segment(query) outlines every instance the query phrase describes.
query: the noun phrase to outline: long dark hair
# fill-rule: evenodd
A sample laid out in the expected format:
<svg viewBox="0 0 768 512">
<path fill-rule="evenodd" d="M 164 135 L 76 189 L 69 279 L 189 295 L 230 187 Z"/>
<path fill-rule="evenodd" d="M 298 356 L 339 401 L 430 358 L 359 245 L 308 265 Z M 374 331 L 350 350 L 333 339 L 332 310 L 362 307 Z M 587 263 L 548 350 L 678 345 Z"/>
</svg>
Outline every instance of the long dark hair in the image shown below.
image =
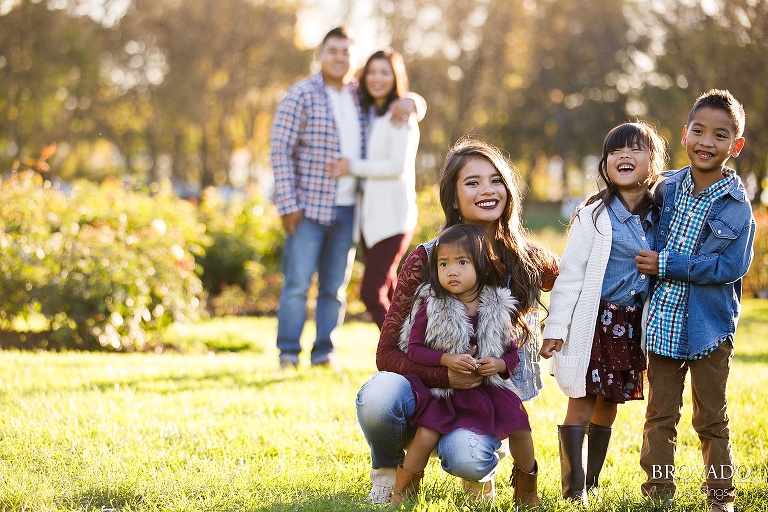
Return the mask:
<svg viewBox="0 0 768 512">
<path fill-rule="evenodd" d="M 378 116 L 384 115 L 388 110 L 389 106 L 392 102 L 405 96 L 408 91 L 409 86 L 409 82 L 405 67 L 404 61 L 400 53 L 390 48 L 375 52 L 369 57 L 362 71 L 359 81 L 361 106 L 365 112 L 372 105 L 376 104 L 367 87 L 366 79 L 371 63 L 378 59 L 386 60 L 389 64 L 393 71 L 394 77 L 394 84 L 392 89 L 389 93 L 383 106 L 375 108 Z"/>
<path fill-rule="evenodd" d="M 640 202 L 631 213 L 644 217 L 653 206 L 653 199 L 650 189 L 657 181 L 667 162 L 666 144 L 663 138 L 649 125 L 641 120 L 630 123 L 624 123 L 613 128 L 606 136 L 603 143 L 601 158 L 598 165 L 598 185 L 601 189 L 586 200 L 580 208 L 600 200 L 601 204 L 593 211 L 593 221 L 596 225 L 598 215 L 618 194 L 617 189 L 608 176 L 607 167 L 607 160 L 612 151 L 626 147 L 639 147 L 649 151 L 651 171 L 648 180 L 648 191 Z M 578 209 L 571 220 L 572 223 L 578 213 Z"/>
<path fill-rule="evenodd" d="M 462 224 L 461 212 L 452 206 L 458 203 L 457 188 L 459 173 L 471 159 L 484 159 L 491 163 L 499 172 L 507 192 L 507 201 L 501 216 L 497 222 L 493 240 L 497 255 L 509 277 L 509 288 L 520 306 L 513 318 L 513 323 L 521 329 L 523 337 L 521 345 L 533 335 L 524 318 L 525 314 L 538 304 L 542 279 L 543 269 L 550 268 L 557 259 L 553 253 L 531 239 L 526 229 L 522 226 L 521 213 L 522 200 L 516 179 L 507 161 L 498 148 L 480 140 L 463 137 L 447 153 L 441 172 L 439 182 L 439 193 L 441 206 L 445 216 L 443 231 L 454 225 Z"/>
<path fill-rule="evenodd" d="M 477 284 L 475 292 L 478 296 L 485 286 L 491 286 L 496 287 L 505 285 L 505 274 L 504 267 L 496 256 L 492 245 L 485 232 L 480 226 L 471 224 L 457 224 L 446 229 L 439 234 L 435 243 L 429 263 L 428 272 L 425 281 L 431 288 L 435 296 L 439 298 L 445 298 L 449 293 L 440 285 L 438 267 L 438 252 L 441 247 L 455 246 L 466 252 L 471 261 L 477 275 Z"/>
</svg>

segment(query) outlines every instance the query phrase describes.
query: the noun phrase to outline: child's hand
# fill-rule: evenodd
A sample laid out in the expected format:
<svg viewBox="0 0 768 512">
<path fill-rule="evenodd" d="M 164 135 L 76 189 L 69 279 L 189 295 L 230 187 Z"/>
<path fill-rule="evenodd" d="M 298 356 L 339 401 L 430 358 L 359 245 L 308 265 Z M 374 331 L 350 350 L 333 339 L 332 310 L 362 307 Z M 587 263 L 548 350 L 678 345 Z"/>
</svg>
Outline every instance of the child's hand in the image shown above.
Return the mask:
<svg viewBox="0 0 768 512">
<path fill-rule="evenodd" d="M 454 354 L 442 353 L 440 360 L 440 365 L 448 368 L 459 373 L 469 374 L 476 370 L 476 360 L 470 354 Z"/>
<path fill-rule="evenodd" d="M 488 357 L 476 360 L 476 369 L 477 373 L 483 376 L 489 376 L 506 371 L 506 363 L 501 358 Z"/>
<path fill-rule="evenodd" d="M 638 254 L 635 258 L 636 263 L 636 267 L 641 273 L 654 276 L 659 274 L 659 268 L 658 263 L 659 257 L 659 253 L 654 251 L 640 250 Z"/>
<path fill-rule="evenodd" d="M 545 339 L 542 344 L 540 351 L 540 355 L 546 359 L 551 358 L 555 352 L 558 352 L 562 349 L 563 341 L 559 339 Z"/>
</svg>

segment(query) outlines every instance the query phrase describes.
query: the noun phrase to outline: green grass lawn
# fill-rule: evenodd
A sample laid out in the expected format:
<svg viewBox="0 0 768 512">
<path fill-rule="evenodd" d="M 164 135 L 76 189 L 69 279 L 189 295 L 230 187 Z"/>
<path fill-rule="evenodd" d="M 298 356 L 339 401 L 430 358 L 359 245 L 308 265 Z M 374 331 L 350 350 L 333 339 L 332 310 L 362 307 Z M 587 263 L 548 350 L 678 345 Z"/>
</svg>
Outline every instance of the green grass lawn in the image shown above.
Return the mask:
<svg viewBox="0 0 768 512">
<path fill-rule="evenodd" d="M 150 354 L 29 353 L 12 351 L 0 353 L 0 510 L 203 511 L 371 510 L 365 503 L 370 465 L 368 448 L 356 422 L 354 403 L 356 392 L 375 370 L 374 355 L 378 335 L 372 324 L 350 323 L 343 327 L 339 348 L 340 373 L 309 368 L 305 358 L 298 372 L 278 372 L 274 318 L 214 320 L 177 333 L 192 346 L 210 344 L 242 350 L 236 353 Z M 737 510 L 768 511 L 768 430 L 768 301 L 747 301 L 739 331 L 729 394 L 733 444 L 740 471 Z M 643 502 L 638 489 L 643 478 L 638 462 L 645 403 L 622 405 L 598 494 L 592 496 L 589 511 L 704 510 L 699 477 L 689 473 L 671 507 L 665 508 Z M 578 510 L 559 499 L 559 470 L 555 427 L 563 418 L 567 400 L 550 377 L 542 397 L 528 404 L 541 471 L 542 510 Z M 405 506 L 420 511 L 467 510 L 512 510 L 512 493 L 507 483 L 512 463 L 508 459 L 501 462 L 497 476 L 498 496 L 494 504 L 477 507 L 464 501 L 457 480 L 441 471 L 436 461 L 430 462 L 419 501 Z M 698 440 L 690 426 L 690 401 L 688 397 L 680 431 L 678 465 L 698 469 L 701 461 Z"/>
</svg>

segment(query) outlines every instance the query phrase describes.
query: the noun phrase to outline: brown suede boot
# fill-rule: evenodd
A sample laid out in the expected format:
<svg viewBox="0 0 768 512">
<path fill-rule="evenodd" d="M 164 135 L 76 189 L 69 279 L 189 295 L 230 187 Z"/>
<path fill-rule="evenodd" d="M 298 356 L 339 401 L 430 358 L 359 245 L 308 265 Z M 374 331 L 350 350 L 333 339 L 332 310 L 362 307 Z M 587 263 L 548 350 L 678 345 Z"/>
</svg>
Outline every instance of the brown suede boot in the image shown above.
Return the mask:
<svg viewBox="0 0 768 512">
<path fill-rule="evenodd" d="M 424 471 L 418 472 L 414 472 L 404 469 L 402 465 L 398 465 L 396 472 L 395 482 L 390 502 L 393 505 L 399 505 L 405 499 L 412 498 L 418 493 L 420 482 L 424 475 Z"/>
<path fill-rule="evenodd" d="M 520 466 L 515 463 L 512 470 L 512 474 L 510 478 L 510 485 L 515 488 L 513 497 L 516 504 L 539 505 L 540 501 L 537 490 L 538 465 L 535 461 L 533 472 L 529 473 L 524 471 Z"/>
</svg>

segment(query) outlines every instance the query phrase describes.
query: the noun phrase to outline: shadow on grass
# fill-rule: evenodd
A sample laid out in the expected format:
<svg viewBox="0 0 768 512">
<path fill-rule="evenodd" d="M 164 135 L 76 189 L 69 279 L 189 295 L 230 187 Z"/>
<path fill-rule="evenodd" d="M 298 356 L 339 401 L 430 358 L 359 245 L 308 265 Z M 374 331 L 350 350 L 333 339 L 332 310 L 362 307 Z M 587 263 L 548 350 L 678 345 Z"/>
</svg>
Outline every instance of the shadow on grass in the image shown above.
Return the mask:
<svg viewBox="0 0 768 512">
<path fill-rule="evenodd" d="M 291 372 L 281 373 L 277 371 L 253 372 L 244 371 L 242 367 L 224 368 L 192 374 L 176 375 L 152 375 L 140 374 L 110 379 L 94 379 L 70 385 L 57 385 L 57 390 L 63 393 L 74 391 L 95 391 L 106 392 L 122 389 L 129 389 L 135 392 L 147 392 L 164 395 L 190 391 L 241 388 L 247 388 L 257 390 L 268 388 L 274 385 L 294 381 L 310 381 L 317 376 L 310 372 Z M 44 393 L 50 393 L 50 389 L 46 387 L 32 387 L 25 390 L 25 394 Z"/>
<path fill-rule="evenodd" d="M 740 354 L 737 347 L 735 351 L 734 357 L 734 361 L 742 363 L 751 364 L 768 364 L 768 353 Z"/>
<path fill-rule="evenodd" d="M 395 510 L 388 507 L 370 505 L 364 502 L 358 494 L 345 493 L 330 497 L 325 497 L 321 498 L 313 497 L 308 497 L 302 500 L 296 500 L 285 503 L 274 503 L 266 506 L 253 509 L 254 512 L 282 512 L 295 511 L 299 510 L 309 512 L 346 511 L 355 511 L 388 510 Z"/>
<path fill-rule="evenodd" d="M 129 490 L 125 489 L 118 491 L 99 488 L 83 490 L 78 494 L 73 495 L 59 501 L 57 505 L 66 510 L 79 510 L 91 512 L 115 512 L 123 510 L 140 510 L 151 507 L 144 496 L 134 493 Z"/>
</svg>

